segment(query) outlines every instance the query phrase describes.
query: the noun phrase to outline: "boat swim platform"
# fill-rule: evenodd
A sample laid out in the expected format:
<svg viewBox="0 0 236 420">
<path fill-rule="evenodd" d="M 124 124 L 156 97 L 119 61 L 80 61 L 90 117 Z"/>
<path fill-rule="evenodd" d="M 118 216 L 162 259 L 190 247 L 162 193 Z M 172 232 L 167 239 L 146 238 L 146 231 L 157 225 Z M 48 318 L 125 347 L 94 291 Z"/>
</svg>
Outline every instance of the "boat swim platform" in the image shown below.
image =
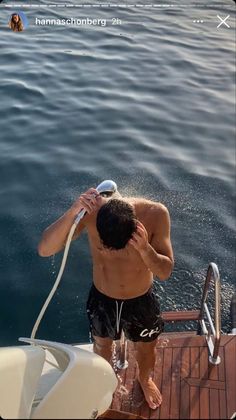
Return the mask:
<svg viewBox="0 0 236 420">
<path fill-rule="evenodd" d="M 134 344 L 128 341 L 127 346 L 128 368 L 117 372 L 121 382 L 114 395 L 110 409 L 100 419 L 112 418 L 116 419 L 125 418 L 168 419 L 230 419 L 236 411 L 236 335 L 221 335 L 220 353 L 221 363 L 217 365 L 210 364 L 208 360 L 208 349 L 205 336 L 199 336 L 192 332 L 178 333 L 163 333 L 157 342 L 156 353 L 156 360 L 154 372 L 154 380 L 162 394 L 163 402 L 156 410 L 151 410 L 148 406 L 136 377 L 136 365 Z"/>
</svg>

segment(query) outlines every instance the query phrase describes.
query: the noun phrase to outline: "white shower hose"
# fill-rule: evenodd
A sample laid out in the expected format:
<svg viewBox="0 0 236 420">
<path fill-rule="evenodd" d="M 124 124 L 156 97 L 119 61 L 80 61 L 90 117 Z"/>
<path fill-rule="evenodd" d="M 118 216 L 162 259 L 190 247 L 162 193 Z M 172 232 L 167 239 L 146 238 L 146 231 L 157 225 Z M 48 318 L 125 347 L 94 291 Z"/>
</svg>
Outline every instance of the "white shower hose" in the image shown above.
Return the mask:
<svg viewBox="0 0 236 420">
<path fill-rule="evenodd" d="M 48 296 L 40 312 L 32 330 L 31 335 L 31 339 L 34 339 L 38 328 L 44 314 L 59 284 L 64 271 L 71 242 L 74 233 L 78 223 L 74 222 L 69 232 L 66 243 L 64 252 L 60 269 L 56 280 L 53 287 Z"/>
</svg>

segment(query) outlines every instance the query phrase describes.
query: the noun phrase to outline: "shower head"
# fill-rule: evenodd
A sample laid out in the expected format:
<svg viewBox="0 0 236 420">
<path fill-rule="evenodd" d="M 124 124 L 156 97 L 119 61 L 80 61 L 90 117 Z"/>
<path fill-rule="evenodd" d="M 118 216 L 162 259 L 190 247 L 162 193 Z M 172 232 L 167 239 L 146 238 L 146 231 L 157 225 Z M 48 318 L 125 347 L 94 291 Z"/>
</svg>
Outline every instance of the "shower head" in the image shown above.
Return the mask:
<svg viewBox="0 0 236 420">
<path fill-rule="evenodd" d="M 110 180 L 105 180 L 99 184 L 96 188 L 99 194 L 108 193 L 109 195 L 115 193 L 117 190 L 117 185 L 114 181 Z"/>
<path fill-rule="evenodd" d="M 110 180 L 105 180 L 99 184 L 96 188 L 97 192 L 102 195 L 110 196 L 117 191 L 117 185 L 114 181 Z M 84 216 L 86 212 L 84 209 L 80 211 L 77 216 L 74 223 L 77 225 Z"/>
</svg>

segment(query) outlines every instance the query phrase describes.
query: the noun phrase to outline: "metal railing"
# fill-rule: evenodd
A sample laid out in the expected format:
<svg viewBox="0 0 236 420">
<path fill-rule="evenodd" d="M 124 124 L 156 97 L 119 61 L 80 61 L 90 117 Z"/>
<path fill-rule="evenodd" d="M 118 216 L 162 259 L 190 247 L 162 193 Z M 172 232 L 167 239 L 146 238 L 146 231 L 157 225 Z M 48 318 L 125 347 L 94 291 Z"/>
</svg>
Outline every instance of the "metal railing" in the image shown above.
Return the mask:
<svg viewBox="0 0 236 420">
<path fill-rule="evenodd" d="M 210 263 L 208 267 L 204 288 L 202 297 L 199 321 L 200 323 L 201 329 L 206 338 L 207 343 L 210 355 L 209 354 L 209 359 L 210 363 L 217 365 L 221 360 L 219 356 L 219 351 L 221 336 L 221 291 L 220 276 L 218 268 L 215 263 Z M 214 319 L 214 324 L 213 322 L 207 305 L 207 301 L 210 285 L 213 278 L 215 289 L 215 296 Z M 204 318 L 205 314 L 209 324 L 209 328 L 207 328 Z M 212 341 L 212 334 L 214 339 Z"/>
</svg>

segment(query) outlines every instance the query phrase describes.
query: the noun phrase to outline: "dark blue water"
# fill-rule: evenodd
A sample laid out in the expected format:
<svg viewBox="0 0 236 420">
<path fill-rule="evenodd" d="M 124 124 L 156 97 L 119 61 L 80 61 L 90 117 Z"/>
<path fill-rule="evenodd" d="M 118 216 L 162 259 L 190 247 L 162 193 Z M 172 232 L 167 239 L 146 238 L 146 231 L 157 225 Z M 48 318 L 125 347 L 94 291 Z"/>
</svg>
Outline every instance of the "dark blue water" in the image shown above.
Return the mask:
<svg viewBox="0 0 236 420">
<path fill-rule="evenodd" d="M 173 274 L 167 282 L 157 282 L 156 286 L 162 302 L 162 309 L 180 309 L 198 307 L 208 263 L 212 261 L 218 264 L 222 280 L 222 331 L 229 330 L 229 305 L 235 282 L 235 207 L 234 80 L 234 2 L 226 1 L 225 6 L 168 8 L 141 7 L 125 8 L 51 8 L 40 2 L 44 7 L 24 7 L 30 25 L 23 33 L 13 33 L 6 25 L 12 10 L 0 5 L 0 63 L 1 67 L 0 90 L 0 233 L 0 345 L 15 344 L 19 336 L 29 336 L 40 309 L 56 278 L 62 254 L 49 258 L 40 258 L 37 254 L 37 245 L 44 228 L 65 212 L 82 191 L 108 178 L 116 180 L 121 194 L 147 197 L 164 203 L 169 209 L 172 222 L 172 239 L 176 262 Z M 86 234 L 72 245 L 62 282 L 39 328 L 37 337 L 68 342 L 88 342 L 88 328 L 85 305 L 92 278 L 92 269 Z M 108 19 L 105 27 L 89 27 L 35 26 L 35 18 L 62 18 L 66 16 Z M 218 27 L 217 13 L 223 16 L 230 14 L 228 21 L 231 27 Z M 121 20 L 121 25 L 111 25 L 113 16 Z M 203 19 L 205 23 L 198 25 L 192 19 Z"/>
</svg>

